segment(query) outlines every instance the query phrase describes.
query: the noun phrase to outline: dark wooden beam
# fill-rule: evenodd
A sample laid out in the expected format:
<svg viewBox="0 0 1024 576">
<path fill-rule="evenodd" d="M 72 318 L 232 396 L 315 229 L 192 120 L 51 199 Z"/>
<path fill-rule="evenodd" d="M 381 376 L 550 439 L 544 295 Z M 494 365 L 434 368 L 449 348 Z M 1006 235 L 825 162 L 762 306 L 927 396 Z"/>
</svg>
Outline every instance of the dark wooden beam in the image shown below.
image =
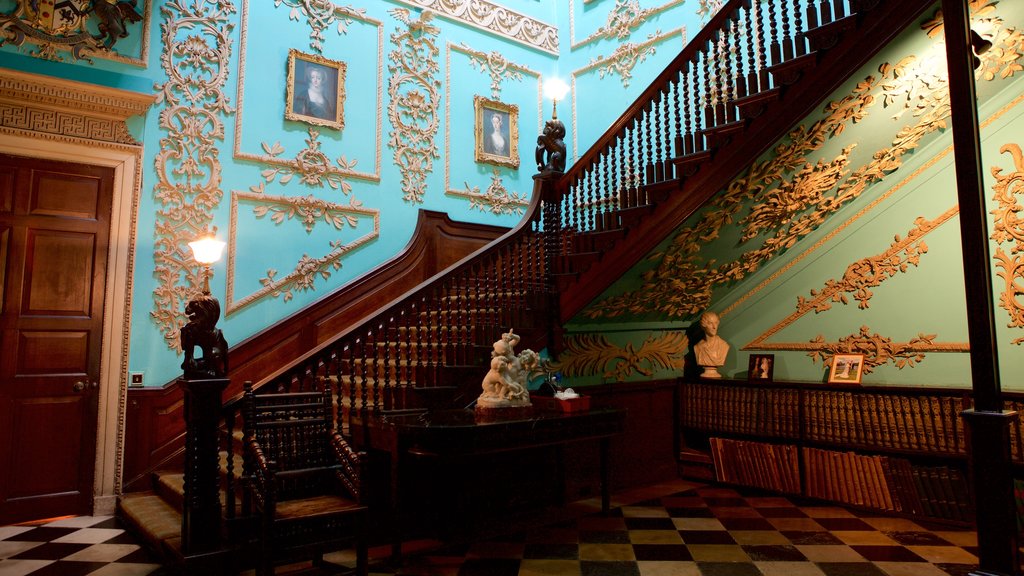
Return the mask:
<svg viewBox="0 0 1024 576">
<path fill-rule="evenodd" d="M 966 0 L 942 0 L 946 46 L 957 190 L 959 205 L 974 408 L 963 413 L 970 432 L 971 468 L 976 504 L 977 534 L 979 549 L 979 569 L 975 574 L 1019 575 L 1015 510 L 1010 462 L 1009 426 L 1017 413 L 1003 410 L 996 339 L 987 210 L 984 188 L 974 68 L 974 56 L 971 44 L 969 7 Z"/>
</svg>

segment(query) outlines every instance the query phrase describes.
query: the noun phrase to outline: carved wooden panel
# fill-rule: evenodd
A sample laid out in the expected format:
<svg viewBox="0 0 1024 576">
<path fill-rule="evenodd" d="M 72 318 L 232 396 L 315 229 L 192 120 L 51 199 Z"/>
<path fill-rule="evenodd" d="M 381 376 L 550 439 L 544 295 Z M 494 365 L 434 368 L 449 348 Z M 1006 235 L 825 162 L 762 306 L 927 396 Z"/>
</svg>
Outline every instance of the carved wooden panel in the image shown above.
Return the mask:
<svg viewBox="0 0 1024 576">
<path fill-rule="evenodd" d="M 0 166 L 0 212 L 5 213 L 9 213 L 13 208 L 13 201 L 15 188 L 16 174 L 12 166 Z"/>
<path fill-rule="evenodd" d="M 89 333 L 84 331 L 21 331 L 19 335 L 16 375 L 22 375 L 56 373 L 85 375 L 88 370 L 88 341 Z"/>
<path fill-rule="evenodd" d="M 11 485 L 7 497 L 13 499 L 39 496 L 44 497 L 48 494 L 74 492 L 78 487 L 78 468 L 67 466 L 67 462 L 59 455 L 80 452 L 84 442 L 94 442 L 92 438 L 83 438 L 78 432 L 82 426 L 88 402 L 86 396 L 70 396 L 61 398 L 30 398 L 17 401 L 13 408 L 12 434 L 14 438 L 30 440 L 14 442 L 12 448 L 11 469 L 18 471 L 34 471 L 30 474 L 17 473 L 9 475 Z M 40 422 L 57 422 L 59 426 L 42 428 Z"/>
<path fill-rule="evenodd" d="M 30 211 L 32 215 L 44 215 L 94 219 L 96 218 L 101 182 L 98 178 L 74 174 L 68 174 L 53 172 L 38 171 L 34 173 L 35 181 L 32 187 L 33 194 Z"/>
<path fill-rule="evenodd" d="M 25 268 L 25 289 L 28 296 L 23 299 L 22 315 L 65 315 L 84 316 L 89 314 L 92 298 L 92 256 L 95 246 L 93 235 L 45 230 L 29 231 Z"/>
</svg>

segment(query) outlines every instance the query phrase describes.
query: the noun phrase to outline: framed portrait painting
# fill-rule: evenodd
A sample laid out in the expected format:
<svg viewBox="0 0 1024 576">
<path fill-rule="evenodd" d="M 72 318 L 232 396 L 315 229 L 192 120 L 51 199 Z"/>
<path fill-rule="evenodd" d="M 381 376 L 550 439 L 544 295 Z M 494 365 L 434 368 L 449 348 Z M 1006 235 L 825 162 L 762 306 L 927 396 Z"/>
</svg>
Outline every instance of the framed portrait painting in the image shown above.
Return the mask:
<svg viewBox="0 0 1024 576">
<path fill-rule="evenodd" d="M 864 354 L 837 354 L 833 356 L 828 378 L 828 383 L 837 383 L 860 384 L 863 371 L 864 359 Z"/>
<path fill-rule="evenodd" d="M 774 364 L 774 354 L 752 354 L 749 359 L 748 370 L 748 380 L 753 383 L 771 383 L 773 380 Z"/>
<path fill-rule="evenodd" d="M 342 62 L 328 59 L 318 55 L 306 54 L 294 49 L 289 49 L 285 119 L 342 130 L 344 126 L 343 104 L 345 97 L 345 83 L 346 65 Z"/>
<path fill-rule="evenodd" d="M 475 161 L 513 168 L 519 168 L 518 137 L 518 106 L 504 103 L 477 95 L 474 100 Z"/>
</svg>

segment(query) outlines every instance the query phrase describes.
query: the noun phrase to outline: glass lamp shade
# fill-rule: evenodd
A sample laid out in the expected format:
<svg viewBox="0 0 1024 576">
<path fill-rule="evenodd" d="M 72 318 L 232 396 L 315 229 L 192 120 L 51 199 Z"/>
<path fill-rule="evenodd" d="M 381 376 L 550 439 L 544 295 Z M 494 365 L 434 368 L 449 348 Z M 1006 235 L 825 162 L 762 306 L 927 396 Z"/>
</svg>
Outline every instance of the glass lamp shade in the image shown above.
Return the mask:
<svg viewBox="0 0 1024 576">
<path fill-rule="evenodd" d="M 544 81 L 543 90 L 544 96 L 555 101 L 562 100 L 568 92 L 570 87 L 560 78 L 556 77 L 551 77 Z"/>
<path fill-rule="evenodd" d="M 198 240 L 188 243 L 193 252 L 193 257 L 198 263 L 208 265 L 218 261 L 220 259 L 226 243 L 211 236 L 207 236 Z"/>
</svg>

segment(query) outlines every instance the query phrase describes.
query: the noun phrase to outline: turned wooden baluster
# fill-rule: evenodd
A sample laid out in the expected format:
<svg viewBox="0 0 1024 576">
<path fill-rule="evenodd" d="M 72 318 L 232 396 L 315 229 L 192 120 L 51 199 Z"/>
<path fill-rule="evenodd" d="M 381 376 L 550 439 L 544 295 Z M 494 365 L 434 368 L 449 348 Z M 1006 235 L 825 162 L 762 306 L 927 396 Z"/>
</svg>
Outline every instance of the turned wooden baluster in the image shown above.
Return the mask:
<svg viewBox="0 0 1024 576">
<path fill-rule="evenodd" d="M 800 0 L 794 0 L 793 12 L 795 21 L 794 41 L 796 46 L 795 51 L 797 56 L 802 56 L 807 54 L 807 50 L 805 30 L 802 19 L 803 11 L 801 7 Z M 810 0 L 810 4 L 814 0 Z"/>
<path fill-rule="evenodd" d="M 768 5 L 768 20 L 770 31 L 770 35 L 771 39 L 769 52 L 771 57 L 770 65 L 773 66 L 780 64 L 782 61 L 781 45 L 779 41 L 778 32 L 777 6 L 776 3 L 779 0 L 769 0 Z"/>
<path fill-rule="evenodd" d="M 683 156 L 695 153 L 693 126 L 693 118 L 692 111 L 696 108 L 691 88 L 691 83 L 693 80 L 693 76 L 690 71 L 690 63 L 686 62 L 683 67 L 682 74 L 682 88 L 683 123 L 684 129 L 680 140 L 677 140 L 677 156 Z"/>
</svg>

